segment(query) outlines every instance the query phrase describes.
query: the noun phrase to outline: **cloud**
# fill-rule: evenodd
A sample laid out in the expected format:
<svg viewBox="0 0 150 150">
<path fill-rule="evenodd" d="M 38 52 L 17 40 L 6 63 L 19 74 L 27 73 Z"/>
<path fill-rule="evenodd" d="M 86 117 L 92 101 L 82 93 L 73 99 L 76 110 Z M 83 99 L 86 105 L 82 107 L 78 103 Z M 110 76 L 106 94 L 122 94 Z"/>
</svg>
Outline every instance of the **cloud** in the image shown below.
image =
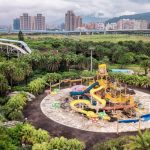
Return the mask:
<svg viewBox="0 0 150 150">
<path fill-rule="evenodd" d="M 145 3 L 150 3 L 150 0 L 131 0 L 132 2 L 144 4 Z"/>
<path fill-rule="evenodd" d="M 30 15 L 34 15 L 37 13 L 41 13 L 46 16 L 46 20 L 47 24 L 51 24 L 58 20 L 64 20 L 64 16 L 66 11 L 69 10 L 74 10 L 74 12 L 78 15 L 84 16 L 94 14 L 97 16 L 110 17 L 125 15 L 142 12 L 149 11 L 150 5 L 150 4 L 149 0 L 127 0 L 123 1 L 119 0 L 108 0 L 24 0 L 26 1 L 20 0 L 0 0 L 0 24 L 12 24 L 12 20 L 20 15 L 25 12 L 29 13 Z"/>
</svg>

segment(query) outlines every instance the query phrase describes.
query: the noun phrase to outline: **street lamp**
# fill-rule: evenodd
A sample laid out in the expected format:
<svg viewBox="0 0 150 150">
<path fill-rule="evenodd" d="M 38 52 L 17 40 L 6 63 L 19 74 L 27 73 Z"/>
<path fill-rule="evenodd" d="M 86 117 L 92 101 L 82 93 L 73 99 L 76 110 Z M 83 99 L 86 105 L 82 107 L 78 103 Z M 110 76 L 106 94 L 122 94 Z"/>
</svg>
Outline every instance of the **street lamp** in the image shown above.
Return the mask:
<svg viewBox="0 0 150 150">
<path fill-rule="evenodd" d="M 91 47 L 89 47 L 90 52 L 91 50 L 91 69 L 89 70 L 93 71 L 93 50 L 95 49 L 92 45 Z"/>
</svg>

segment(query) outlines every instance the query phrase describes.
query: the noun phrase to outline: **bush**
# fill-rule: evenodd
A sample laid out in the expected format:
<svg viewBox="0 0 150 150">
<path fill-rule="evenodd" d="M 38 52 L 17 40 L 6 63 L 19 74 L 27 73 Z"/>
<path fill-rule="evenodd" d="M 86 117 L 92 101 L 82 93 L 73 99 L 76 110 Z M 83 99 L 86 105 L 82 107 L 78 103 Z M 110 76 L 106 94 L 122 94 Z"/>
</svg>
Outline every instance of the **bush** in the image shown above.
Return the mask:
<svg viewBox="0 0 150 150">
<path fill-rule="evenodd" d="M 59 80 L 62 79 L 61 75 L 59 73 L 49 73 L 45 75 L 44 80 L 49 84 L 50 83 L 54 83 Z"/>
<path fill-rule="evenodd" d="M 22 142 L 26 144 L 32 144 L 39 143 L 48 142 L 50 138 L 50 137 L 47 131 L 39 129 L 40 130 L 37 130 L 32 126 L 29 124 L 25 124 L 22 128 L 21 134 L 22 136 Z"/>
<path fill-rule="evenodd" d="M 13 144 L 13 140 L 11 139 L 7 133 L 7 129 L 3 127 L 0 127 L 0 150 L 17 150 L 20 148 L 16 148 L 18 147 Z"/>
<path fill-rule="evenodd" d="M 9 101 L 3 106 L 3 110 L 6 117 L 7 118 L 11 120 L 18 120 L 23 118 L 23 114 L 22 113 L 23 109 L 26 104 L 27 99 L 27 95 L 24 93 L 21 93 L 17 94 L 9 99 Z"/>
<path fill-rule="evenodd" d="M 0 94 L 6 93 L 6 92 L 9 88 L 8 82 L 4 75 L 0 74 Z"/>
<path fill-rule="evenodd" d="M 139 133 L 136 137 L 131 137 L 129 140 L 128 144 L 126 144 L 123 146 L 127 149 L 132 150 L 149 150 L 150 148 L 150 131 L 146 131 L 143 133 L 142 134 L 140 130 Z"/>
<path fill-rule="evenodd" d="M 81 72 L 81 76 L 84 77 L 94 77 L 95 76 L 95 72 L 92 72 L 90 71 L 85 70 Z"/>
<path fill-rule="evenodd" d="M 8 102 L 9 98 L 10 97 L 0 97 L 0 105 L 3 105 Z"/>
<path fill-rule="evenodd" d="M 62 78 L 65 79 L 75 79 L 80 77 L 79 74 L 80 73 L 69 71 L 71 72 L 63 72 L 62 74 Z"/>
<path fill-rule="evenodd" d="M 37 143 L 32 146 L 32 150 L 49 150 L 49 144 L 45 142 L 40 144 L 38 143 Z"/>
<path fill-rule="evenodd" d="M 43 78 L 38 78 L 32 81 L 28 84 L 29 92 L 30 92 L 34 94 L 38 94 L 42 92 L 45 87 L 46 83 L 45 79 Z"/>
<path fill-rule="evenodd" d="M 28 91 L 29 90 L 27 86 L 14 86 L 13 88 L 12 86 L 12 91 Z"/>
<path fill-rule="evenodd" d="M 68 140 L 65 138 L 63 137 L 57 138 L 57 137 L 50 140 L 52 141 L 50 141 L 48 149 L 51 150 L 57 149 L 58 150 L 67 150 L 65 149 L 70 150 L 83 150 L 85 147 L 84 143 L 81 142 L 76 139 L 72 139 Z"/>
<path fill-rule="evenodd" d="M 130 138 L 126 136 L 124 137 L 115 139 L 106 141 L 106 142 L 96 144 L 95 146 L 94 144 L 93 150 L 124 150 L 124 146 L 123 145 L 127 143 L 129 139 Z"/>
<path fill-rule="evenodd" d="M 134 86 L 147 88 L 150 87 L 150 77 L 141 76 L 135 75 L 131 75 L 119 73 L 111 73 L 110 76 L 121 82 L 126 83 L 126 84 Z"/>
<path fill-rule="evenodd" d="M 16 146 L 20 146 L 21 144 L 21 135 L 22 137 L 21 132 L 23 125 L 24 124 L 18 124 L 15 126 L 7 129 L 7 133 L 10 138 L 12 139 L 12 143 Z"/>
</svg>

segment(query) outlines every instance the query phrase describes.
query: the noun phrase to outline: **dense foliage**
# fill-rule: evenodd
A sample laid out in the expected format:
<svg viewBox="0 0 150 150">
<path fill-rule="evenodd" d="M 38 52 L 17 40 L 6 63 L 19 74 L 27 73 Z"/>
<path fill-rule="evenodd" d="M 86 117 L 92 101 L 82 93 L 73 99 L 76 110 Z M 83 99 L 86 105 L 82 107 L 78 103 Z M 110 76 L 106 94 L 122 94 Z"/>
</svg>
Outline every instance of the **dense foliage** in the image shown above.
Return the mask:
<svg viewBox="0 0 150 150">
<path fill-rule="evenodd" d="M 80 70 L 90 70 L 90 65 L 91 57 L 90 59 L 91 51 L 91 46 L 93 51 L 93 69 L 97 69 L 98 63 L 114 64 L 116 63 L 120 65 L 120 68 L 124 68 L 126 65 L 133 64 L 137 64 L 143 68 L 145 72 L 145 75 L 147 75 L 150 69 L 150 43 L 145 43 L 141 41 L 138 42 L 130 41 L 114 43 L 108 42 L 93 42 L 77 41 L 70 39 L 39 38 L 35 40 L 27 39 L 25 40 L 32 49 L 37 49 L 32 51 L 32 53 L 28 55 L 24 55 L 18 58 L 11 58 L 4 55 L 0 55 L 0 90 L 1 94 L 5 94 L 6 91 L 13 89 L 29 91 L 36 94 L 43 91 L 42 90 L 45 86 L 45 81 L 48 85 L 51 82 L 56 82 L 59 80 L 66 78 L 78 78 L 81 76 L 87 76 L 95 74 L 86 71 L 79 75 Z M 53 72 L 61 74 L 61 77 L 57 74 L 52 75 Z M 77 72 L 71 71 L 67 73 L 70 70 L 74 70 L 79 71 Z M 66 73 L 61 73 L 65 71 Z M 43 75 L 45 77 L 43 80 Z"/>
<path fill-rule="evenodd" d="M 24 93 L 21 93 L 17 94 L 11 97 L 5 104 L 6 105 L 3 105 L 1 109 L 2 109 L 2 114 L 4 114 L 5 118 L 9 119 L 10 120 L 18 120 L 23 119 L 23 112 L 22 114 L 23 109 L 26 104 L 27 99 L 27 95 Z"/>
<path fill-rule="evenodd" d="M 125 83 L 129 85 L 131 85 L 137 87 L 146 87 L 144 88 L 150 87 L 150 77 L 141 76 L 135 75 L 120 74 L 118 73 L 111 73 L 110 76 L 123 83 Z"/>
<path fill-rule="evenodd" d="M 58 138 L 53 138 L 49 135 L 47 131 L 40 129 L 36 129 L 31 125 L 26 123 L 24 124 L 19 124 L 13 127 L 9 128 L 7 128 L 0 126 L 0 134 L 1 132 L 0 139 L 0 150 L 10 149 L 11 150 L 27 149 L 40 150 L 55 150 L 53 149 L 62 150 L 83 150 L 85 147 L 84 143 L 81 142 L 75 139 L 67 139 L 62 137 Z"/>
<path fill-rule="evenodd" d="M 3 97 L 0 97 L 0 122 L 8 120 L 23 120 L 23 109 L 27 101 L 27 95 L 24 93 L 20 93 L 11 97 L 6 97 L 9 92 L 17 90 L 18 91 L 27 91 L 36 95 L 41 93 L 52 84 L 57 83 L 64 79 L 78 79 L 81 77 L 94 77 L 96 72 L 90 72 L 90 63 L 91 47 L 93 47 L 93 69 L 96 70 L 99 63 L 114 64 L 119 64 L 120 68 L 124 68 L 127 64 L 136 64 L 145 70 L 145 76 L 120 74 L 111 74 L 112 77 L 119 81 L 130 85 L 143 87 L 147 88 L 150 87 L 150 79 L 147 75 L 150 69 L 150 43 L 143 43 L 142 41 L 136 42 L 131 41 L 114 43 L 108 42 L 86 42 L 67 39 L 40 38 L 38 39 L 24 39 L 33 50 L 31 54 L 23 55 L 18 58 L 8 56 L 4 54 L 0 55 L 0 93 Z M 10 128 L 0 127 L 0 149 L 6 149 L 17 150 L 21 149 L 22 145 L 25 147 L 29 146 L 29 149 L 38 150 L 51 150 L 55 149 L 60 150 L 66 149 L 71 150 L 81 150 L 85 148 L 85 145 L 75 139 L 68 140 L 62 137 L 58 138 L 52 138 L 47 132 L 40 129 L 36 129 L 28 123 Z M 99 144 L 95 146 L 95 150 L 100 149 L 112 150 L 117 149 L 121 150 L 125 148 L 130 149 L 130 145 L 136 149 L 140 147 L 149 148 L 149 132 L 145 132 L 144 134 L 140 134 L 135 138 L 131 138 L 131 142 L 127 141 L 126 137 L 121 139 L 109 141 L 103 144 Z"/>
<path fill-rule="evenodd" d="M 93 150 L 149 150 L 150 148 L 150 131 L 146 131 L 143 133 L 142 134 L 140 130 L 137 136 L 127 136 L 115 139 L 109 140 L 103 143 L 99 143 L 95 145 L 94 144 Z"/>
</svg>

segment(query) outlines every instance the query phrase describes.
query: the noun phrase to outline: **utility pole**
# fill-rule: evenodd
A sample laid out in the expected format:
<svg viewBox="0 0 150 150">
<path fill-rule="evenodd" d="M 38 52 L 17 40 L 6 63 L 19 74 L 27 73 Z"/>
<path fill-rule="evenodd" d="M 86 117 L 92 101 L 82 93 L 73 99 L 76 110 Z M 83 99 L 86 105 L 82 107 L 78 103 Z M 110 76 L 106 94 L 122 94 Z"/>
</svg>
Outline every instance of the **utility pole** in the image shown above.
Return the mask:
<svg viewBox="0 0 150 150">
<path fill-rule="evenodd" d="M 93 71 L 93 51 L 91 49 L 91 71 Z"/>
<path fill-rule="evenodd" d="M 93 71 L 93 53 L 94 47 L 91 46 L 89 49 L 91 52 L 91 65 L 90 70 Z"/>
</svg>

